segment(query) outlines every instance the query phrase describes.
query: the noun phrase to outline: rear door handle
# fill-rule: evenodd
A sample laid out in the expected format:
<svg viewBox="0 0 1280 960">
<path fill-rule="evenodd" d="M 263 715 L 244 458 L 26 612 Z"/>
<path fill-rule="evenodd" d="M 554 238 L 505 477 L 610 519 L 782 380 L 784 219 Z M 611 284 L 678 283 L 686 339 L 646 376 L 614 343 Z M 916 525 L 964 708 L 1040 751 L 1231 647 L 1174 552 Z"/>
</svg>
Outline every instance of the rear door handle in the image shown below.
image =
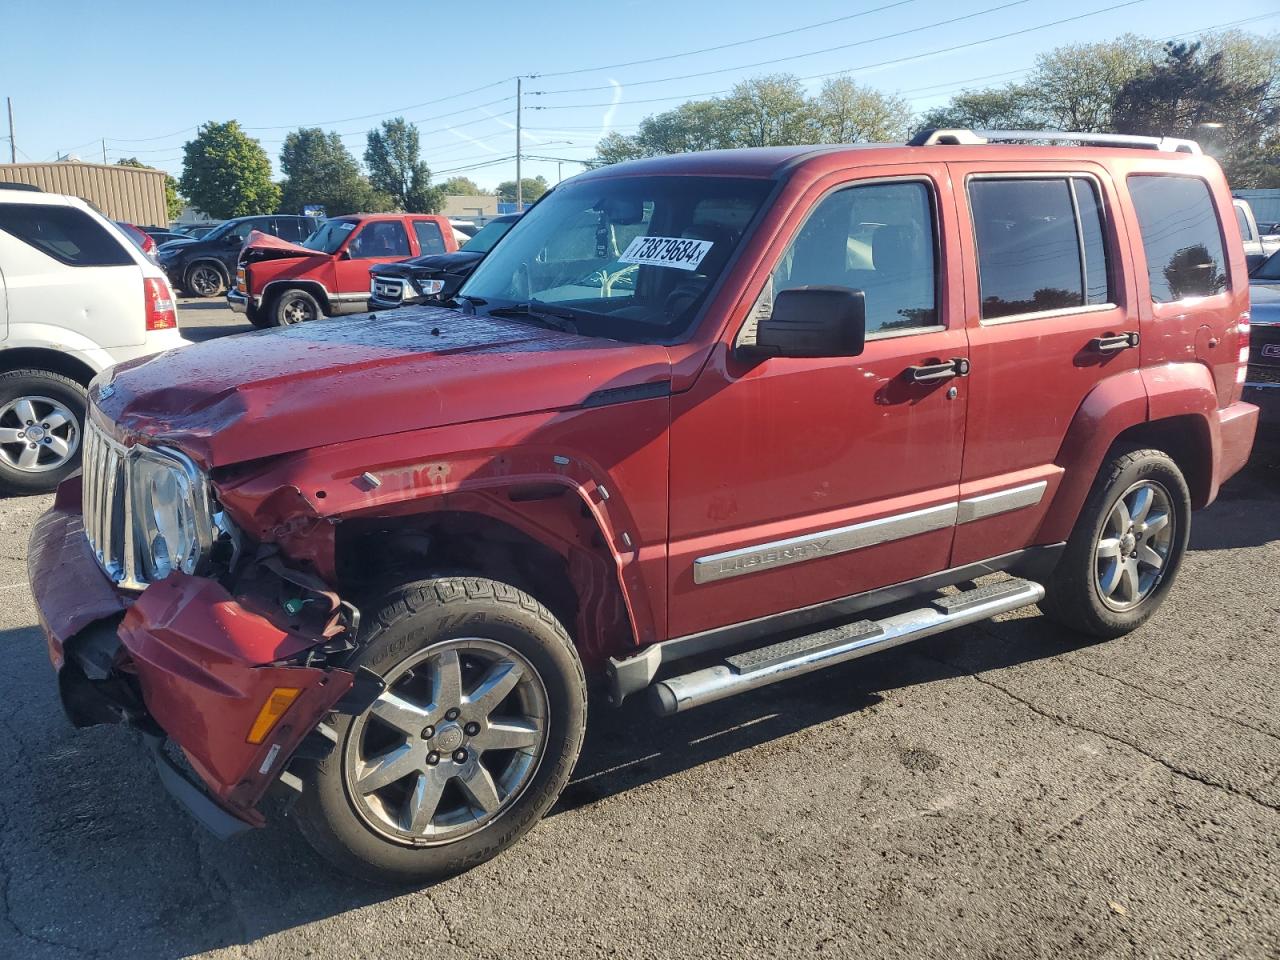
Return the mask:
<svg viewBox="0 0 1280 960">
<path fill-rule="evenodd" d="M 1109 335 L 1093 338 L 1090 342 L 1090 348 L 1096 352 L 1105 354 L 1112 353 L 1138 346 L 1140 339 L 1138 331 L 1130 331 L 1115 335 Z"/>
<path fill-rule="evenodd" d="M 930 383 L 943 381 L 958 376 L 967 376 L 969 372 L 969 361 L 965 358 L 955 358 L 945 362 L 930 364 L 909 366 L 905 371 L 907 378 L 916 383 Z"/>
</svg>

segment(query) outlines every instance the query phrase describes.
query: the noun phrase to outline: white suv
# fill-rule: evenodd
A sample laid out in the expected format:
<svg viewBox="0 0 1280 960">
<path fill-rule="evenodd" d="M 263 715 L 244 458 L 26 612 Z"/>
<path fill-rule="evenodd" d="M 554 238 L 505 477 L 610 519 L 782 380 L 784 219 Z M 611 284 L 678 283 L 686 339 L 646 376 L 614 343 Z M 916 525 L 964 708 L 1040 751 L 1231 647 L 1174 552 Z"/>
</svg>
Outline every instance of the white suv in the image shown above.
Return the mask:
<svg viewBox="0 0 1280 960">
<path fill-rule="evenodd" d="M 0 184 L 0 488 L 12 493 L 49 491 L 79 466 L 86 388 L 92 378 L 108 366 L 186 344 L 177 327 L 174 294 L 162 271 L 111 223 L 81 199 Z"/>
</svg>

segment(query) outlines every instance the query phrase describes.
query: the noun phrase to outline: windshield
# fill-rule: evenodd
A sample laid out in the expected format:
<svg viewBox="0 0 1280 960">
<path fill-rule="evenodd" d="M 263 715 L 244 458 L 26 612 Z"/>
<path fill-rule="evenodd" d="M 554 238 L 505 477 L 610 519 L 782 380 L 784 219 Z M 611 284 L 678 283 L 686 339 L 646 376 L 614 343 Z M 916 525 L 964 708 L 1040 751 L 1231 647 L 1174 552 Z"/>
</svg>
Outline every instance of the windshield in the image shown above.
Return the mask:
<svg viewBox="0 0 1280 960">
<path fill-rule="evenodd" d="M 330 219 L 325 221 L 306 239 L 302 241 L 301 246 L 328 254 L 334 254 L 355 228 L 357 224 L 354 220 Z"/>
<path fill-rule="evenodd" d="M 1280 250 L 1277 253 L 1273 254 L 1251 274 L 1251 279 L 1258 279 L 1270 281 L 1280 281 Z"/>
<path fill-rule="evenodd" d="M 501 221 L 495 220 L 488 223 L 471 237 L 462 247 L 469 252 L 488 253 L 499 239 L 509 231 L 516 221 Z"/>
<path fill-rule="evenodd" d="M 490 310 L 520 304 L 555 304 L 559 312 L 570 311 L 579 332 L 625 340 L 670 339 L 686 330 L 742 240 L 773 182 L 734 178 L 637 176 L 562 184 L 515 223 L 509 237 L 481 262 L 461 291 L 461 297 L 484 301 L 480 308 Z"/>
</svg>

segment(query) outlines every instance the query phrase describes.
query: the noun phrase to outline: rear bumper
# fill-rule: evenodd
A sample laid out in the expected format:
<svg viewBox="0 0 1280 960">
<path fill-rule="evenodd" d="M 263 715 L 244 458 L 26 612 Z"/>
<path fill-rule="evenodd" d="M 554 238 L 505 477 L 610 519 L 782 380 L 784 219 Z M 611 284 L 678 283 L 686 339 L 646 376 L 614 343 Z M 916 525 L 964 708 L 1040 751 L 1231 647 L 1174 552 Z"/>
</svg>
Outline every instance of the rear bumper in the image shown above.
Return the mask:
<svg viewBox="0 0 1280 960">
<path fill-rule="evenodd" d="M 1247 462 L 1251 453 L 1258 425 L 1259 408 L 1251 403 L 1237 402 L 1219 411 L 1219 454 L 1216 461 L 1216 473 L 1213 486 L 1214 494 L 1221 485 L 1242 469 Z"/>
<path fill-rule="evenodd" d="M 168 736 L 180 746 L 202 783 L 203 793 L 195 789 L 161 752 L 156 753 L 165 785 L 216 833 L 227 834 L 226 818 L 211 816 L 214 807 L 245 825 L 260 826 L 263 818 L 254 807 L 304 741 L 353 684 L 350 671 L 295 665 L 287 661 L 321 641 L 288 632 L 245 606 L 213 580 L 175 574 L 132 597 L 118 592 L 101 571 L 87 545 L 78 508 L 79 478 L 73 478 L 61 487 L 54 507 L 36 524 L 29 550 L 29 577 L 67 716 L 78 726 L 118 719 L 133 723 L 154 738 Z M 278 687 L 301 691 L 261 744 L 248 743 L 247 736 L 260 710 Z"/>
</svg>

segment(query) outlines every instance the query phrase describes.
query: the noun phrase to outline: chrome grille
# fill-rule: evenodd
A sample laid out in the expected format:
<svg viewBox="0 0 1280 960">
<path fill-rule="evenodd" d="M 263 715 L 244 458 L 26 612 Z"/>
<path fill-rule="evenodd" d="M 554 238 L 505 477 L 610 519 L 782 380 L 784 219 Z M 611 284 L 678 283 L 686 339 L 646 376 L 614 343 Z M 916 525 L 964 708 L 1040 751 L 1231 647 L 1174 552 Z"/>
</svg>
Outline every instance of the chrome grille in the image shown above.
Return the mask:
<svg viewBox="0 0 1280 960">
<path fill-rule="evenodd" d="M 84 529 L 91 548 L 101 567 L 112 581 L 125 588 L 140 588 L 146 585 L 137 578 L 137 560 L 134 549 L 130 511 L 127 460 L 125 448 L 105 434 L 89 417 L 84 435 L 82 477 L 83 494 L 82 505 Z"/>
</svg>

